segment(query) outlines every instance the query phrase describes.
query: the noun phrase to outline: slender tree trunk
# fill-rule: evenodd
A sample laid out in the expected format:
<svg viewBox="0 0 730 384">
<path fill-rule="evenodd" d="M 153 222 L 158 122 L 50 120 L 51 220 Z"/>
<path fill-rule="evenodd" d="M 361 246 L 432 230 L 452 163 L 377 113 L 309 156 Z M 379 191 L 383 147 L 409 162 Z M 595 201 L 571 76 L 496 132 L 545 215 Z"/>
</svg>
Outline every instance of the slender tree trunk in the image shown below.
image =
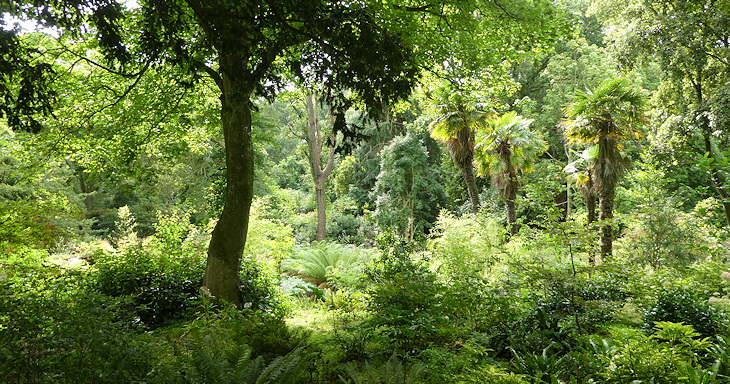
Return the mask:
<svg viewBox="0 0 730 384">
<path fill-rule="evenodd" d="M 600 247 L 601 261 L 607 260 L 612 254 L 613 228 L 612 220 L 613 218 L 613 209 L 615 194 L 615 185 L 609 182 L 608 185 L 603 185 L 601 189 L 599 207 L 599 219 L 601 222 L 601 230 Z"/>
<path fill-rule="evenodd" d="M 507 218 L 507 223 L 509 230 L 510 237 L 516 235 L 519 229 L 518 225 L 516 223 L 516 201 L 515 203 L 516 198 L 506 198 L 505 201 L 505 207 Z"/>
<path fill-rule="evenodd" d="M 451 155 L 455 165 L 460 169 L 464 178 L 472 207 L 472 212 L 477 213 L 480 208 L 480 201 L 475 179 L 473 162 L 475 141 L 474 140 L 474 134 L 469 125 L 470 124 L 462 105 L 461 112 L 463 116 L 464 125 L 457 133 L 456 137 L 449 140 L 448 144 Z"/>
<path fill-rule="evenodd" d="M 475 179 L 474 170 L 473 166 L 470 161 L 468 164 L 464 164 L 460 169 L 464 178 L 472 207 L 472 212 L 477 213 L 480 208 L 480 200 L 478 190 Z"/>
<path fill-rule="evenodd" d="M 730 197 L 725 189 L 721 180 L 720 180 L 715 162 L 709 164 L 710 170 L 710 178 L 716 191 L 722 200 L 722 203 L 724 210 L 726 222 L 725 226 L 730 227 Z M 714 158 L 714 154 L 709 135 L 709 129 L 707 128 L 703 130 L 705 152 L 706 152 L 709 158 Z M 709 122 L 705 123 L 709 125 Z"/>
<path fill-rule="evenodd" d="M 507 155 L 502 157 L 503 161 L 507 160 L 507 170 L 509 179 L 506 181 L 507 185 L 505 191 L 505 206 L 507 218 L 507 222 L 510 237 L 516 235 L 519 229 L 516 217 L 516 202 L 517 192 L 519 188 L 519 183 L 517 178 L 517 174 L 511 162 L 509 162 L 510 156 L 508 151 Z"/>
<path fill-rule="evenodd" d="M 220 81 L 222 109 L 222 125 L 226 149 L 226 192 L 223 210 L 213 231 L 209 246 L 207 264 L 203 283 L 205 288 L 214 296 L 216 301 L 226 301 L 240 307 L 240 302 L 238 286 L 240 268 L 248 229 L 250 208 L 253 195 L 254 167 L 254 155 L 251 131 L 251 114 L 250 95 L 253 89 L 252 83 L 239 74 L 241 65 L 234 58 L 221 56 L 221 77 Z"/>
<path fill-rule="evenodd" d="M 321 156 L 324 144 L 322 138 L 322 133 L 314 101 L 314 95 L 311 93 L 305 96 L 308 119 L 308 124 L 307 141 L 310 153 L 310 169 L 315 185 L 315 190 L 317 209 L 317 240 L 320 241 L 324 240 L 326 236 L 326 198 L 325 191 L 326 181 L 333 167 L 334 152 L 335 148 L 334 142 L 334 137 L 330 139 L 332 141 L 327 162 L 323 170 L 321 167 Z"/>
<path fill-rule="evenodd" d="M 585 185 L 586 191 L 584 197 L 586 201 L 587 217 L 587 224 L 589 225 L 596 221 L 596 196 L 592 179 L 592 174 L 591 176 L 589 172 L 589 179 L 586 186 Z"/>
</svg>

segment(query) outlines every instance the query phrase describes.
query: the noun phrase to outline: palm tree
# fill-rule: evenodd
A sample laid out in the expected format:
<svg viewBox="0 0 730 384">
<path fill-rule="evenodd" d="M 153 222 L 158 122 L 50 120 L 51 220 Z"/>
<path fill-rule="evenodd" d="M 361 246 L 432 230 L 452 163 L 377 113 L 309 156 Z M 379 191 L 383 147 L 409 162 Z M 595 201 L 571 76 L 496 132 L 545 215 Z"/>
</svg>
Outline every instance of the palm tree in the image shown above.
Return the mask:
<svg viewBox="0 0 730 384">
<path fill-rule="evenodd" d="M 431 136 L 435 139 L 445 142 L 455 166 L 460 170 L 464 178 L 472 207 L 472 211 L 476 213 L 480 207 L 479 195 L 474 174 L 473 164 L 475 140 L 475 132 L 477 128 L 488 116 L 486 112 L 480 109 L 478 104 L 469 104 L 458 95 L 451 95 L 450 99 L 439 106 L 441 114 L 437 119 L 430 124 L 432 131 Z"/>
<path fill-rule="evenodd" d="M 628 139 L 639 139 L 642 135 L 639 129 L 645 121 L 645 96 L 639 89 L 632 87 L 627 79 L 606 80 L 597 90 L 576 93 L 575 100 L 563 110 L 567 118 L 561 122 L 569 142 L 584 142 L 597 145 L 598 151 L 592 167 L 592 175 L 599 200 L 599 219 L 602 223 L 601 228 L 601 256 L 604 260 L 612 254 L 613 229 L 610 221 L 613 217 L 613 208 L 616 186 L 622 172 L 625 168 L 627 161 L 622 155 L 620 141 Z"/>
<path fill-rule="evenodd" d="M 533 170 L 532 161 L 548 148 L 545 142 L 536 132 L 530 130 L 531 120 L 519 116 L 514 112 L 509 112 L 499 117 L 490 119 L 484 129 L 479 131 L 475 147 L 475 161 L 480 176 L 492 175 L 493 184 L 504 200 L 510 236 L 516 234 L 518 229 L 516 222 L 516 196 L 519 189 L 519 178 L 522 174 Z"/>
</svg>

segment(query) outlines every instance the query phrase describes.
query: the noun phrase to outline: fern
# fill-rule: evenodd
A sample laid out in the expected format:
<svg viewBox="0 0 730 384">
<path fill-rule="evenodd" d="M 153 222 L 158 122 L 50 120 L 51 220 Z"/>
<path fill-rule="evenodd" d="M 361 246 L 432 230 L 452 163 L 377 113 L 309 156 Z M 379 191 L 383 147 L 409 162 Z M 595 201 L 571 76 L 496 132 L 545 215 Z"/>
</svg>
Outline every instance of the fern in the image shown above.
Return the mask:
<svg viewBox="0 0 730 384">
<path fill-rule="evenodd" d="M 364 256 L 358 248 L 322 241 L 320 242 L 313 242 L 309 247 L 299 247 L 291 257 L 282 262 L 282 269 L 285 271 L 300 277 L 304 280 L 315 285 L 320 285 L 327 281 L 329 270 L 341 266 L 346 266 L 358 262 L 363 262 Z"/>
<path fill-rule="evenodd" d="M 284 356 L 278 357 L 267 365 L 262 355 L 251 359 L 251 348 L 247 345 L 230 343 L 208 334 L 200 343 L 192 348 L 188 366 L 183 368 L 186 378 L 192 383 L 241 384 L 267 384 L 290 383 L 297 377 L 300 371 L 302 360 L 301 356 L 302 348 L 298 348 Z"/>
<path fill-rule="evenodd" d="M 362 369 L 358 370 L 357 366 L 353 363 L 348 363 L 345 367 L 345 372 L 349 378 L 346 378 L 341 375 L 339 376 L 341 381 L 346 384 L 415 384 L 420 382 L 425 369 L 425 364 L 420 362 L 413 365 L 408 370 L 404 365 L 397 357 L 395 352 L 383 366 L 374 366 L 369 363 L 365 363 Z"/>
<path fill-rule="evenodd" d="M 304 348 L 300 347 L 284 356 L 280 356 L 273 360 L 263 371 L 256 381 L 256 384 L 290 383 L 299 374 L 302 363 L 302 359 L 301 352 Z"/>
</svg>

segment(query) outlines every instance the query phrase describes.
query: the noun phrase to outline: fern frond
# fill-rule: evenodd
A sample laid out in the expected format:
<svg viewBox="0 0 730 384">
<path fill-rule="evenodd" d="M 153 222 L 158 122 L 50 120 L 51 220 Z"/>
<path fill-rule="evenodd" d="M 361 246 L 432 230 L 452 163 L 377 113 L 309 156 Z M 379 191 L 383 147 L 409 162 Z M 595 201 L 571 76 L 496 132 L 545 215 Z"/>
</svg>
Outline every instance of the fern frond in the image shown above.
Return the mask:
<svg viewBox="0 0 730 384">
<path fill-rule="evenodd" d="M 292 382 L 293 378 L 297 376 L 301 367 L 302 359 L 301 353 L 304 347 L 300 347 L 284 356 L 277 357 L 262 371 L 260 377 L 256 380 L 256 384 L 272 384 L 279 383 L 283 384 Z"/>
</svg>

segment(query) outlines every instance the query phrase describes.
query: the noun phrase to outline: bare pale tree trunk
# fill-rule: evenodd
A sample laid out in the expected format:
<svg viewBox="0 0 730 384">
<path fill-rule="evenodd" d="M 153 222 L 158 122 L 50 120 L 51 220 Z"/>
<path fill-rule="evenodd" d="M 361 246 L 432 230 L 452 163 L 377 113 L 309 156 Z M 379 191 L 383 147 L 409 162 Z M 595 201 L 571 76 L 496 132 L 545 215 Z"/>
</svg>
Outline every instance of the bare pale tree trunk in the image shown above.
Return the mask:
<svg viewBox="0 0 730 384">
<path fill-rule="evenodd" d="M 323 148 L 325 144 L 322 138 L 321 126 L 318 118 L 313 93 L 308 93 L 305 98 L 308 120 L 308 131 L 306 136 L 310 154 L 310 166 L 311 172 L 315 185 L 315 190 L 317 209 L 317 241 L 325 240 L 326 234 L 326 201 L 325 188 L 327 179 L 332 170 L 335 151 L 335 136 L 330 137 L 330 146 L 329 155 L 325 167 L 321 169 L 321 156 Z"/>
</svg>

